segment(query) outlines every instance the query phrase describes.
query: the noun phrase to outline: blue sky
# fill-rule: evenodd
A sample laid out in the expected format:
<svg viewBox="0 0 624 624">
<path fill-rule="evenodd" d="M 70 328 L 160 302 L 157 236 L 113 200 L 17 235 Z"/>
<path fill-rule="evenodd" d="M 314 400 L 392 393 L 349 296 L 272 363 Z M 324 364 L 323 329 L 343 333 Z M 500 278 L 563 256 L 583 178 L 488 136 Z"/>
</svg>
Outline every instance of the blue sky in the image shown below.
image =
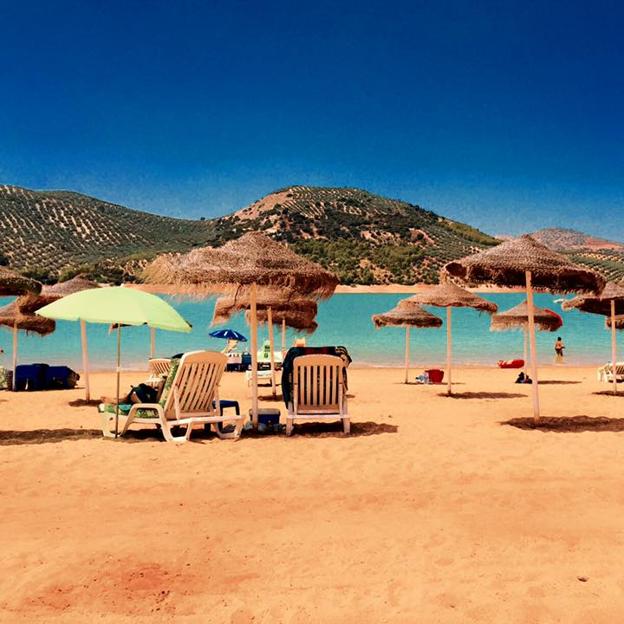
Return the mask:
<svg viewBox="0 0 624 624">
<path fill-rule="evenodd" d="M 62 188 L 76 190 L 134 207 L 177 216 L 215 216 L 235 210 L 277 188 L 293 184 L 352 186 L 407 200 L 493 233 L 517 233 L 547 226 L 566 226 L 624 240 L 624 78 L 623 49 L 624 5 L 616 2 L 348 2 L 317 0 L 312 3 L 281 2 L 95 1 L 16 2 L 0 0 L 3 33 L 0 44 L 0 182 L 35 188 Z"/>
</svg>

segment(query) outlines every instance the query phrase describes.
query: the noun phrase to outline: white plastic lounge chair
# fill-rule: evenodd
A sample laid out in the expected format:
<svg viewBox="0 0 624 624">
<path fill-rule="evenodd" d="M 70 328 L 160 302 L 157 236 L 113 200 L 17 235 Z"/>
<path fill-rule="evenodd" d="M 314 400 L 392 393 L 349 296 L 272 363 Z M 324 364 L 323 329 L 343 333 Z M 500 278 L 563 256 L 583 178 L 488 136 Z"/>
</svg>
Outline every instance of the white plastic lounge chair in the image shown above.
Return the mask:
<svg viewBox="0 0 624 624">
<path fill-rule="evenodd" d="M 148 360 L 149 376 L 145 383 L 154 387 L 158 387 L 167 377 L 169 373 L 171 365 L 171 359 L 167 358 L 152 358 Z"/>
<path fill-rule="evenodd" d="M 597 377 L 598 381 L 605 382 L 613 383 L 613 369 L 612 364 L 609 362 L 597 369 Z M 616 380 L 620 382 L 624 380 L 624 362 L 616 362 Z"/>
<path fill-rule="evenodd" d="M 243 415 L 234 415 L 222 416 L 218 393 L 219 385 L 227 360 L 226 356 L 220 353 L 208 351 L 197 351 L 184 354 L 178 366 L 171 370 L 160 403 L 134 404 L 128 414 L 121 430 L 123 436 L 132 423 L 151 424 L 161 427 L 165 440 L 175 442 L 189 441 L 193 428 L 199 425 L 210 424 L 217 435 L 222 439 L 239 437 L 243 423 Z M 114 413 L 103 413 L 103 434 L 111 438 L 111 422 L 114 422 Z M 234 421 L 235 427 L 233 432 L 223 433 L 219 424 Z M 175 426 L 186 426 L 184 435 L 174 436 L 171 430 Z"/>
<path fill-rule="evenodd" d="M 329 355 L 307 355 L 297 357 L 293 364 L 293 376 L 292 399 L 288 406 L 286 433 L 291 436 L 295 420 L 342 420 L 344 433 L 348 434 L 350 430 L 350 421 L 347 404 L 345 381 L 345 364 L 341 357 Z"/>
</svg>

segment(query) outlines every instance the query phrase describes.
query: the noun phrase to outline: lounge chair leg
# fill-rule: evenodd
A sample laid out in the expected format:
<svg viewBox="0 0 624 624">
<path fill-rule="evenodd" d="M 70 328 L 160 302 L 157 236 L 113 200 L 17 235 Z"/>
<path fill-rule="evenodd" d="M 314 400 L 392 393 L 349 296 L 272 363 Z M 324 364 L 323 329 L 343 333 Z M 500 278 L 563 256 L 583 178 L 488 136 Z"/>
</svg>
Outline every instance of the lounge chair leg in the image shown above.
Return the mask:
<svg viewBox="0 0 624 624">
<path fill-rule="evenodd" d="M 217 435 L 220 439 L 235 439 L 239 438 L 241 433 L 242 427 L 242 419 L 238 419 L 236 423 L 234 431 L 225 433 L 222 431 L 222 427 L 219 427 L 219 425 L 224 423 L 214 423 L 214 430 Z"/>
<path fill-rule="evenodd" d="M 114 417 L 111 419 L 111 414 L 107 412 L 101 413 L 101 418 L 102 432 L 104 437 L 109 438 L 114 438 L 115 436 L 113 431 L 111 431 L 110 425 Z"/>
<path fill-rule="evenodd" d="M 294 423 L 293 419 L 287 419 L 286 428 L 286 435 L 288 436 L 292 435 L 293 431 L 293 427 Z"/>
<path fill-rule="evenodd" d="M 343 430 L 346 435 L 350 434 L 350 419 L 348 418 L 343 418 Z"/>
<path fill-rule="evenodd" d="M 187 434 L 190 438 L 190 423 L 188 426 L 187 430 L 184 435 L 180 436 L 176 436 L 172 435 L 169 425 L 164 418 L 159 418 L 160 424 L 164 439 L 168 442 L 172 442 L 181 443 L 188 441 Z"/>
</svg>

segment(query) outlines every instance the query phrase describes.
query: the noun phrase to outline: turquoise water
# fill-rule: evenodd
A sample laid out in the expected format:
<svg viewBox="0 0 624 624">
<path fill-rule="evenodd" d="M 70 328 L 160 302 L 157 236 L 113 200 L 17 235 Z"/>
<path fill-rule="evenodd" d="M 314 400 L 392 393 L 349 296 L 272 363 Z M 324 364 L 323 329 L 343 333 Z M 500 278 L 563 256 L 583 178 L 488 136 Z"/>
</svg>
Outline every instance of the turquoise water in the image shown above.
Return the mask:
<svg viewBox="0 0 624 624">
<path fill-rule="evenodd" d="M 404 357 L 404 330 L 400 328 L 375 329 L 370 319 L 372 314 L 382 312 L 394 306 L 404 295 L 378 294 L 340 294 L 320 303 L 318 317 L 319 329 L 307 339 L 309 345 L 343 344 L 348 348 L 356 364 L 402 366 Z M 553 362 L 553 345 L 556 335 L 561 335 L 567 346 L 566 359 L 569 363 L 598 364 L 610 360 L 610 333 L 605 329 L 603 317 L 574 311 L 562 313 L 560 304 L 553 302 L 558 296 L 536 294 L 536 305 L 550 308 L 562 314 L 565 325 L 555 334 L 540 332 L 537 337 L 538 351 L 542 363 Z M 522 331 L 489 332 L 489 315 L 467 309 L 453 309 L 454 360 L 463 364 L 495 364 L 497 360 L 523 356 Z M 168 356 L 181 351 L 204 348 L 221 350 L 224 342 L 209 337 L 208 333 L 215 300 L 200 302 L 174 298 L 167 298 L 193 326 L 192 334 L 157 331 L 157 355 Z M 56 331 L 48 337 L 28 336 L 20 332 L 20 363 L 47 362 L 51 364 L 67 364 L 80 370 L 80 331 L 78 323 L 58 322 Z M 412 330 L 412 358 L 415 367 L 443 364 L 445 357 L 446 332 L 444 326 L 439 329 Z M 90 324 L 88 330 L 90 361 L 93 369 L 111 369 L 114 363 L 116 342 L 114 334 L 109 334 L 106 326 Z M 122 329 L 123 366 L 127 368 L 144 368 L 149 352 L 149 330 L 144 327 L 130 327 Z M 504 310 L 522 301 L 523 294 L 484 294 Z M 0 331 L 0 346 L 6 351 L 0 360 L 6 367 L 11 361 L 11 331 Z M 249 336 L 244 315 L 238 315 L 228 325 Z M 291 345 L 297 335 L 289 330 L 287 344 Z M 444 318 L 444 309 L 428 308 L 434 313 Z M 261 342 L 268 334 L 265 326 L 260 331 Z M 280 335 L 276 330 L 276 345 L 280 345 Z M 0 304 L 8 303 L 11 299 L 0 299 Z"/>
</svg>

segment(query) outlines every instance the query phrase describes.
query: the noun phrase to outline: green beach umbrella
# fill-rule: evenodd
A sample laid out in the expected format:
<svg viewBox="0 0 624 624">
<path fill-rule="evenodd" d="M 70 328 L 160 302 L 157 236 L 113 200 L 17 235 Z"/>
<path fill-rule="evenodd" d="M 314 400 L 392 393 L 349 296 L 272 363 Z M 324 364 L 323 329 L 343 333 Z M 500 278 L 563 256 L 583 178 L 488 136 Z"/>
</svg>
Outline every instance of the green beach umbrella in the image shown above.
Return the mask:
<svg viewBox="0 0 624 624">
<path fill-rule="evenodd" d="M 36 313 L 44 317 L 57 320 L 80 321 L 105 324 L 117 326 L 117 365 L 116 370 L 117 378 L 116 391 L 117 405 L 115 421 L 115 437 L 117 437 L 119 408 L 121 344 L 121 325 L 141 326 L 146 325 L 150 327 L 170 331 L 191 332 L 191 325 L 181 317 L 173 307 L 157 296 L 135 289 L 124 287 L 111 287 L 79 291 L 67 296 L 39 309 Z"/>
</svg>

